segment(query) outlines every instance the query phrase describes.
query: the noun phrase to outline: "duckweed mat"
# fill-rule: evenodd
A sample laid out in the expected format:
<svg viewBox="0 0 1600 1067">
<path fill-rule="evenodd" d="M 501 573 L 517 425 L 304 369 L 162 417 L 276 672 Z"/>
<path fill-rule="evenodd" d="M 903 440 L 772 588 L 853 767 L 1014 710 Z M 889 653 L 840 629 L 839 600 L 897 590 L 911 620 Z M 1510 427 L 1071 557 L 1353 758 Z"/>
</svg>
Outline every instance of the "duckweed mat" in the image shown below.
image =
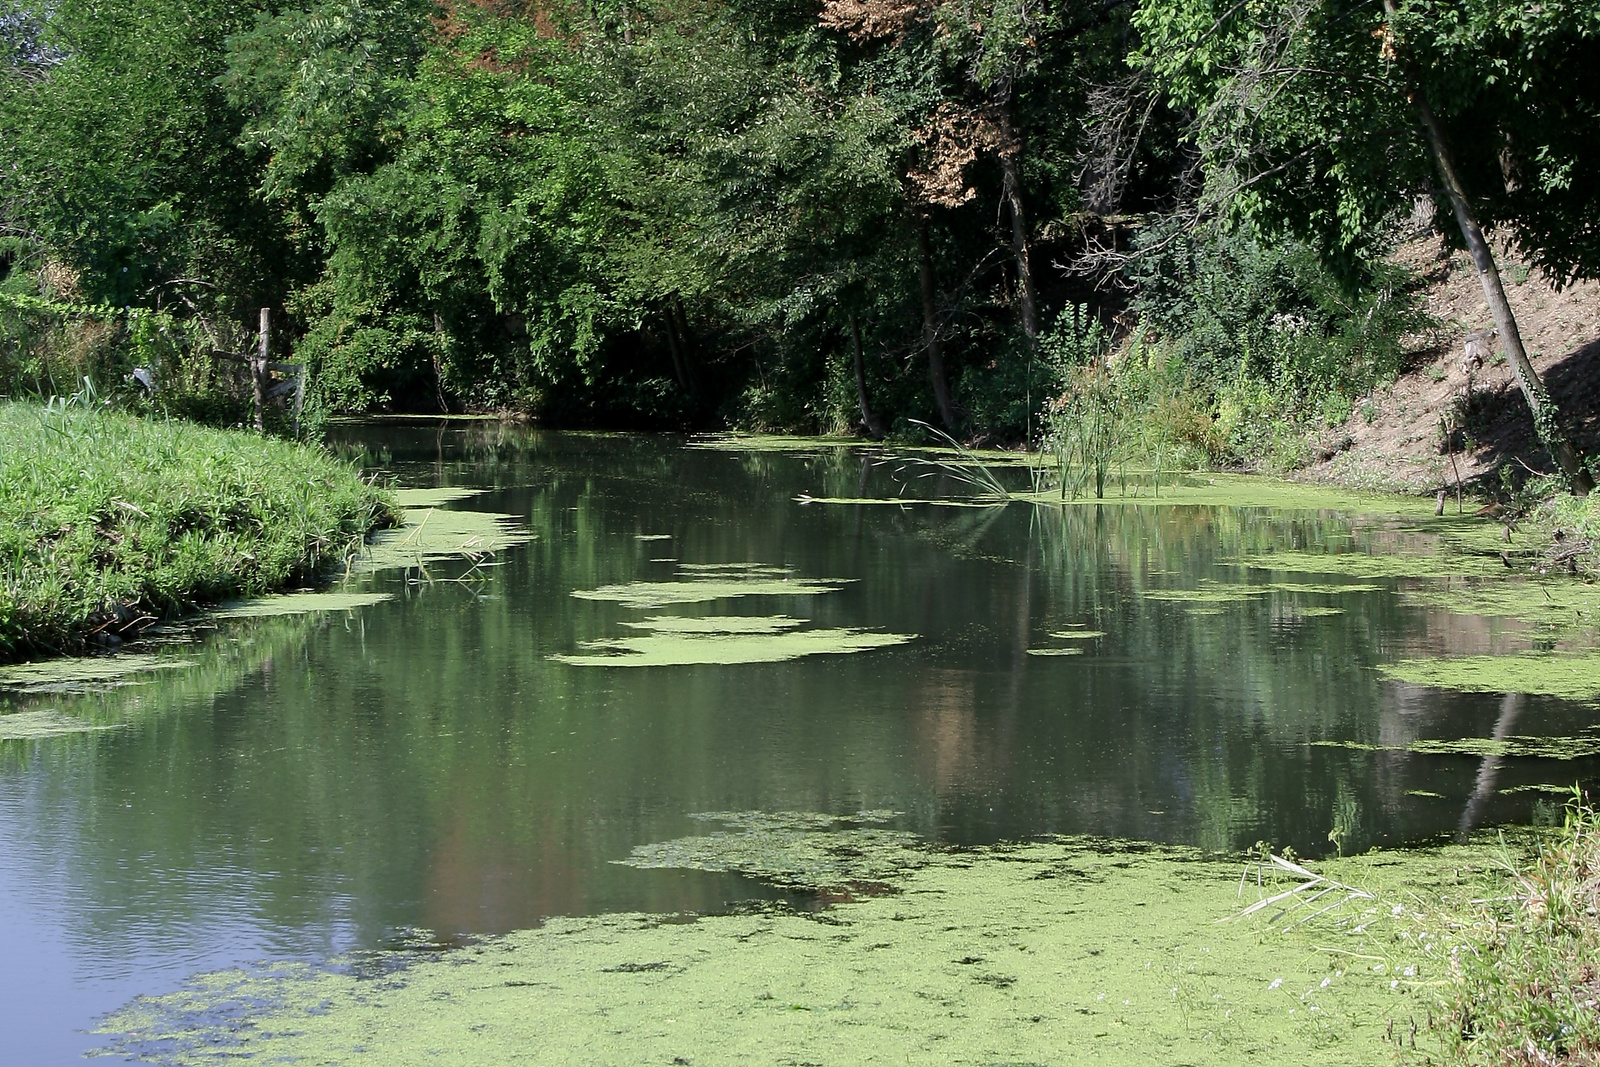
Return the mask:
<svg viewBox="0 0 1600 1067">
<path fill-rule="evenodd" d="M 1576 701 L 1589 701 L 1600 698 L 1600 650 L 1578 653 L 1526 652 L 1502 655 L 1480 655 L 1408 659 L 1378 668 L 1387 676 L 1415 684 L 1473 692 L 1522 693 L 1553 696 Z"/>
<path fill-rule="evenodd" d="M 222 604 L 207 613 L 208 617 L 215 619 L 259 618 L 327 611 L 346 611 L 372 605 L 394 599 L 392 594 L 379 592 L 313 592 L 301 592 Z"/>
<path fill-rule="evenodd" d="M 439 489 L 405 489 L 394 492 L 400 508 L 398 525 L 373 536 L 351 569 L 363 572 L 418 566 L 449 559 L 478 560 L 532 540 L 532 534 L 514 515 L 448 508 L 444 505 L 479 495 L 483 490 L 447 488 Z"/>
<path fill-rule="evenodd" d="M 1426 1011 L 1415 992 L 1443 974 L 1383 898 L 1361 913 L 1286 930 L 1257 916 L 1218 922 L 1284 885 L 1241 880 L 1240 863 L 1213 861 L 1191 850 L 1077 839 L 959 852 L 936 851 L 868 822 L 740 813 L 728 830 L 637 851 L 630 863 L 746 870 L 776 878 L 792 868 L 818 886 L 883 881 L 877 892 L 836 893 L 834 907 L 816 914 L 773 908 L 700 918 L 633 914 L 551 919 L 545 926 L 448 951 L 344 959 L 324 968 L 284 965 L 200 975 L 179 992 L 140 999 L 103 1020 L 108 1052 L 185 1065 L 236 1061 L 360 1064 L 690 1064 L 712 1067 L 766 1063 L 851 1065 L 1216 1064 L 1377 1065 L 1393 1060 L 1385 1035 Z M 1335 870 L 1347 881 L 1412 887 L 1424 898 L 1488 862 L 1467 849 L 1344 860 Z"/>
<path fill-rule="evenodd" d="M 114 655 L 63 658 L 31 663 L 0 666 L 0 692 L 21 693 L 56 692 L 71 692 L 139 682 L 140 676 L 155 671 L 189 667 L 192 661 L 181 657 L 150 654 L 123 653 Z"/>
<path fill-rule="evenodd" d="M 31 709 L 18 712 L 0 714 L 0 741 L 30 740 L 96 732 L 118 728 L 118 724 L 104 724 L 94 723 L 49 709 Z"/>
<path fill-rule="evenodd" d="M 662 582 L 641 581 L 603 586 L 595 589 L 574 590 L 571 595 L 579 599 L 614 602 L 626 608 L 647 609 L 752 596 L 811 596 L 838 591 L 853 580 L 798 578 L 791 569 L 778 566 L 750 563 L 733 564 L 679 564 L 677 580 Z"/>
</svg>

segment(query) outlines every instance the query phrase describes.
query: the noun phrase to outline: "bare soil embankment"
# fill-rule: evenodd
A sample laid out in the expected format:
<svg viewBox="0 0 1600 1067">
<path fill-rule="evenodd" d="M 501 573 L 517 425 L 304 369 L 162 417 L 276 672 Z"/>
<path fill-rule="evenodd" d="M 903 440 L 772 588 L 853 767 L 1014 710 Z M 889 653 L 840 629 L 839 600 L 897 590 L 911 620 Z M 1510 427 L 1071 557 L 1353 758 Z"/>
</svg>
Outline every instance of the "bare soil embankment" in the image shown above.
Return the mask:
<svg viewBox="0 0 1600 1067">
<path fill-rule="evenodd" d="M 1409 242 L 1397 256 L 1423 279 L 1426 307 L 1440 322 L 1428 336 L 1417 338 L 1405 373 L 1389 386 L 1358 402 L 1350 421 L 1323 440 L 1325 458 L 1302 471 L 1300 477 L 1357 488 L 1421 494 L 1455 486 L 1458 474 L 1467 487 L 1498 488 L 1500 467 L 1509 463 L 1521 475 L 1554 471 L 1554 465 L 1537 440 L 1532 420 L 1510 369 L 1495 347 L 1486 365 L 1469 373 L 1465 370 L 1463 344 L 1469 334 L 1494 328 L 1477 276 L 1464 253 L 1451 254 L 1437 237 Z M 1580 282 L 1558 291 L 1542 272 L 1523 263 L 1515 250 L 1502 248 L 1498 260 L 1524 343 L 1583 452 L 1600 451 L 1600 282 Z M 1447 427 L 1453 427 L 1454 462 L 1446 443 Z"/>
</svg>

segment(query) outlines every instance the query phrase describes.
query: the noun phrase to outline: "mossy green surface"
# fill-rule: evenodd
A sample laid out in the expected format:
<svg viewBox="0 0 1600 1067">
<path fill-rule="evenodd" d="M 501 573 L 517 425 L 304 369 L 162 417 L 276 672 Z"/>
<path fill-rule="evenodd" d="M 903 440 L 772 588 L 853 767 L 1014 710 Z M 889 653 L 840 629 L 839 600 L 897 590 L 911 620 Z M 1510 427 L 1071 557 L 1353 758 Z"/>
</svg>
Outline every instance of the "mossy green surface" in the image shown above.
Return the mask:
<svg viewBox="0 0 1600 1067">
<path fill-rule="evenodd" d="M 1506 569 L 1499 558 L 1447 552 L 1381 554 L 1356 550 L 1320 552 L 1282 550 L 1244 557 L 1240 562 L 1248 568 L 1272 572 L 1342 575 L 1357 579 L 1402 578 L 1440 578 L 1506 575 Z"/>
<path fill-rule="evenodd" d="M 1473 692 L 1522 693 L 1553 696 L 1571 700 L 1588 701 L 1600 698 L 1600 650 L 1574 653 L 1525 652 L 1498 656 L 1486 655 L 1408 659 L 1378 668 L 1387 676 L 1416 684 Z"/>
<path fill-rule="evenodd" d="M 1541 579 L 1518 576 L 1456 581 L 1404 593 L 1406 601 L 1460 614 L 1518 619 L 1532 623 L 1541 630 L 1559 635 L 1600 622 L 1600 587 L 1569 579 Z"/>
<path fill-rule="evenodd" d="M 819 504 L 826 505 L 892 505 L 908 507 L 918 505 L 941 507 L 974 508 L 991 508 L 1005 505 L 1006 501 L 1002 499 L 969 500 L 897 497 L 874 498 L 820 497 L 804 495 L 794 498 L 796 502 L 805 505 Z"/>
<path fill-rule="evenodd" d="M 131 683 L 152 671 L 177 669 L 189 666 L 191 661 L 179 655 L 169 655 L 124 653 L 89 657 L 66 657 L 36 662 L 0 666 L 0 692 L 22 693 L 66 692 Z"/>
<path fill-rule="evenodd" d="M 1415 941 L 1403 937 L 1402 885 L 1428 898 L 1487 862 L 1472 849 L 1370 856 L 1331 865 L 1337 878 L 1379 888 L 1379 899 L 1360 901 L 1303 927 L 1268 923 L 1264 914 L 1223 923 L 1246 903 L 1287 887 L 1283 881 L 1240 879 L 1240 863 L 1210 860 L 1192 850 L 1077 839 L 953 852 L 934 849 L 867 821 L 747 813 L 728 816 L 731 829 L 636 851 L 630 863 L 742 871 L 824 894 L 836 904 L 820 914 L 773 908 L 692 919 L 635 914 L 552 919 L 542 927 L 439 953 L 394 953 L 324 969 L 293 965 L 202 975 L 176 994 L 140 999 L 103 1021 L 111 1051 L 182 1064 L 258 1061 L 353 1065 L 690 1064 L 712 1067 L 766 1063 L 897 1065 L 1284 1063 L 1345 1066 L 1391 1062 L 1385 1031 L 1426 1010 L 1414 993 L 1443 972 Z"/>
<path fill-rule="evenodd" d="M 222 604 L 207 613 L 208 617 L 215 619 L 259 618 L 327 611 L 348 611 L 394 599 L 392 594 L 377 592 L 306 591 Z"/>
<path fill-rule="evenodd" d="M 118 724 L 97 723 L 63 714 L 50 709 L 28 709 L 16 712 L 0 713 L 0 741 L 24 741 L 116 729 Z"/>
<path fill-rule="evenodd" d="M 371 537 L 353 569 L 365 572 L 417 566 L 452 559 L 477 561 L 533 539 L 530 531 L 512 515 L 455 508 L 444 506 L 480 494 L 482 490 L 452 488 L 399 490 L 393 495 L 400 509 L 396 526 Z"/>
<path fill-rule="evenodd" d="M 852 628 L 826 628 L 804 629 L 805 621 L 786 616 L 724 616 L 720 617 L 658 617 L 622 625 L 648 632 L 638 635 L 584 642 L 580 653 L 551 655 L 552 660 L 576 666 L 629 667 L 772 663 L 825 654 L 847 654 L 903 644 L 913 639 L 911 635 L 875 632 Z"/>
<path fill-rule="evenodd" d="M 1148 600 L 1211 605 L 1259 600 L 1268 592 L 1262 587 L 1238 586 L 1191 589 L 1152 590 L 1141 594 L 1142 598 Z"/>
<path fill-rule="evenodd" d="M 1343 740 L 1319 740 L 1310 742 L 1311 746 L 1344 748 L 1359 751 L 1391 751 L 1435 755 L 1456 755 L 1474 758 L 1499 757 L 1552 759 L 1564 760 L 1586 759 L 1600 754 L 1600 736 L 1513 736 L 1499 739 L 1490 738 L 1422 739 L 1403 745 L 1379 745 Z M 1431 796 L 1438 794 L 1418 793 Z"/>
<path fill-rule="evenodd" d="M 679 564 L 679 580 L 664 582 L 639 581 L 572 591 L 572 596 L 580 599 L 613 602 L 628 608 L 645 609 L 754 596 L 811 596 L 837 591 L 852 580 L 798 578 L 787 567 L 753 564 Z"/>
</svg>

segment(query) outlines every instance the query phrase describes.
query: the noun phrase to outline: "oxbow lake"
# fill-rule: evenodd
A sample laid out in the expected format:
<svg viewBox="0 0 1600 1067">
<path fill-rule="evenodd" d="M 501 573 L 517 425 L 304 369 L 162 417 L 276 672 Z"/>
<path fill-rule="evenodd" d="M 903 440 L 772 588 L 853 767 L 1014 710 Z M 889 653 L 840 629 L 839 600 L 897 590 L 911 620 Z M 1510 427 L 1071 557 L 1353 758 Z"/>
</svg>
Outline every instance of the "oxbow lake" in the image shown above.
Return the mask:
<svg viewBox="0 0 1600 1067">
<path fill-rule="evenodd" d="M 408 488 L 482 491 L 412 495 L 412 538 L 341 585 L 365 605 L 214 620 L 145 644 L 145 669 L 108 682 L 10 681 L 0 711 L 51 728 L 0 742 L 0 1004 L 5 1004 L 0 1063 L 64 1065 L 106 1042 L 90 1028 L 136 996 L 177 990 L 191 975 L 266 960 L 323 961 L 349 952 L 407 945 L 450 946 L 567 917 L 621 912 L 718 913 L 768 899 L 800 910 L 823 906 L 813 895 L 735 873 L 622 865 L 638 848 L 706 832 L 705 812 L 881 813 L 877 824 L 955 846 L 1083 834 L 1238 851 L 1263 840 L 1311 856 L 1417 843 L 1548 813 L 1563 787 L 1596 778 L 1592 706 L 1582 693 L 1502 695 L 1397 681 L 1383 670 L 1408 659 L 1593 646 L 1581 608 L 1551 620 L 1451 599 L 1479 587 L 1440 563 L 1461 524 L 1371 510 L 1182 503 L 1112 484 L 1106 504 L 964 506 L 981 488 L 971 469 L 877 448 L 558 433 L 477 423 L 339 427 L 334 445 Z M 1030 472 L 1013 462 L 991 476 L 1022 489 Z"/>
</svg>

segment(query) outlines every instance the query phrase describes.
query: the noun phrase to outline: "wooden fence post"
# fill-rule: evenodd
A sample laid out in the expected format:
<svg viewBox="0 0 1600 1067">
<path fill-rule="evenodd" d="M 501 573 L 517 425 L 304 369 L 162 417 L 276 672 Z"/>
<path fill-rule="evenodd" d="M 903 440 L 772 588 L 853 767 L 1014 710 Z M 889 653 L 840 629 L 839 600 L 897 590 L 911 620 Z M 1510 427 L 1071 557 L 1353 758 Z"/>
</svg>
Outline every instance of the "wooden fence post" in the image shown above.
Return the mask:
<svg viewBox="0 0 1600 1067">
<path fill-rule="evenodd" d="M 264 432 L 265 389 L 268 372 L 267 366 L 269 354 L 270 324 L 270 308 L 260 308 L 258 348 L 257 358 L 252 364 L 253 395 L 255 410 L 255 427 L 258 432 Z"/>
</svg>

